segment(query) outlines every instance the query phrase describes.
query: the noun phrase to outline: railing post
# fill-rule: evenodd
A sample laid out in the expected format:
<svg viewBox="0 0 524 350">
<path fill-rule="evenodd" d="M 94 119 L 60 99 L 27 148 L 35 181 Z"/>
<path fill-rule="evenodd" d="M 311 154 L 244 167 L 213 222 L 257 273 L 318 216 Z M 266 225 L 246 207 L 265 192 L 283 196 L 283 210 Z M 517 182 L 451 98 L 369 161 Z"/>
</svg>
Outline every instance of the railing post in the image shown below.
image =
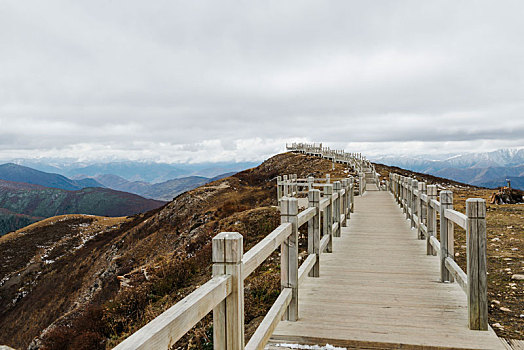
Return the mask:
<svg viewBox="0 0 524 350">
<path fill-rule="evenodd" d="M 326 252 L 331 253 L 332 251 L 332 246 L 333 236 L 332 232 L 333 216 L 333 201 L 332 197 L 333 191 L 333 185 L 327 183 L 324 187 L 324 196 L 329 199 L 329 205 L 324 209 L 323 222 L 323 235 L 329 235 L 328 243 L 326 248 Z"/>
<path fill-rule="evenodd" d="M 422 224 L 424 223 L 425 214 L 424 213 L 424 203 L 422 199 L 422 194 L 426 194 L 426 183 L 424 182 L 419 182 L 418 185 L 418 193 L 419 193 L 417 201 L 417 213 L 418 217 L 417 226 L 418 238 L 423 240 L 424 236 L 422 228 Z"/>
<path fill-rule="evenodd" d="M 281 176 L 277 176 L 277 201 L 280 201 L 283 195 L 282 194 L 282 183 L 281 185 L 282 178 Z"/>
<path fill-rule="evenodd" d="M 283 197 L 289 197 L 288 180 L 288 175 L 283 175 L 282 179 L 283 181 Z"/>
<path fill-rule="evenodd" d="M 417 205 L 419 198 L 415 192 L 417 190 L 418 192 L 418 181 L 414 179 L 413 178 L 411 185 L 411 214 L 412 212 L 411 219 L 411 226 L 412 228 L 416 228 L 415 217 L 415 215 L 419 216 L 419 214 L 417 211 L 418 206 Z"/>
<path fill-rule="evenodd" d="M 353 177 L 349 177 L 349 184 L 350 196 L 349 205 L 348 218 L 350 217 L 350 213 L 353 213 L 354 209 L 354 187 L 355 182 Z"/>
<path fill-rule="evenodd" d="M 337 197 L 334 201 L 333 206 L 333 218 L 334 216 L 333 224 L 338 223 L 338 227 L 334 233 L 333 231 L 333 236 L 336 237 L 340 237 L 341 235 L 341 225 L 340 221 L 341 213 L 341 185 L 340 181 L 335 181 L 333 184 L 333 193 L 337 193 Z"/>
<path fill-rule="evenodd" d="M 326 174 L 326 184 L 330 184 L 330 174 Z"/>
<path fill-rule="evenodd" d="M 410 191 L 412 178 L 406 178 L 405 188 L 406 188 L 405 207 L 405 214 L 406 220 L 410 219 L 408 207 L 409 209 L 411 206 L 411 196 Z"/>
<path fill-rule="evenodd" d="M 453 209 L 453 193 L 450 191 L 440 191 L 440 201 L 441 205 L 440 216 L 440 260 L 441 282 L 448 281 L 453 283 L 453 278 L 447 269 L 445 265 L 445 258 L 449 256 L 453 258 L 453 224 L 450 220 L 446 218 L 444 214 L 446 209 Z"/>
<path fill-rule="evenodd" d="M 437 185 L 428 185 L 427 188 L 428 204 L 427 211 L 428 209 L 427 216 L 427 229 L 428 233 L 426 239 L 427 255 L 436 255 L 436 251 L 433 247 L 430 242 L 431 236 L 436 236 L 437 215 L 437 211 L 431 206 L 431 200 L 437 200 Z"/>
<path fill-rule="evenodd" d="M 363 185 L 364 174 L 362 172 L 359 172 L 359 195 L 362 196 L 363 194 L 364 189 L 363 191 L 364 183 Z"/>
<path fill-rule="evenodd" d="M 284 197 L 281 202 L 280 210 L 281 214 L 281 223 L 292 223 L 292 233 L 288 237 L 281 245 L 281 288 L 292 288 L 292 298 L 288 307 L 284 315 L 284 319 L 290 321 L 296 321 L 298 318 L 298 216 L 298 200 L 295 198 Z"/>
<path fill-rule="evenodd" d="M 467 284 L 469 324 L 469 328 L 475 330 L 488 330 L 488 311 L 487 288 L 486 237 L 486 204 L 485 199 L 471 198 L 466 200 L 467 232 Z"/>
<path fill-rule="evenodd" d="M 401 204 L 402 193 L 401 178 L 403 178 L 399 175 L 396 175 L 395 178 L 396 184 L 396 188 L 397 194 L 396 192 L 397 199 L 397 203 L 400 204 Z"/>
<path fill-rule="evenodd" d="M 347 226 L 347 220 L 349 219 L 348 208 L 348 200 L 349 196 L 348 181 L 347 179 L 342 179 L 341 184 L 342 182 L 342 187 L 344 190 L 344 194 L 342 197 L 342 212 L 344 215 L 344 219 L 341 224 L 342 224 L 342 228 Z"/>
<path fill-rule="evenodd" d="M 298 194 L 298 184 L 297 182 L 298 176 L 297 174 L 293 174 L 292 177 L 293 184 L 292 185 L 292 191 L 293 191 L 292 195 L 295 196 Z"/>
<path fill-rule="evenodd" d="M 313 218 L 308 221 L 308 254 L 316 254 L 316 262 L 315 264 L 309 273 L 309 277 L 319 277 L 320 250 L 320 212 L 319 208 L 320 196 L 320 190 L 316 189 L 313 189 L 308 192 L 308 207 L 316 207 L 316 214 Z"/>
<path fill-rule="evenodd" d="M 307 179 L 308 187 L 308 191 L 312 190 L 313 188 L 314 181 L 314 177 L 310 176 Z"/>
<path fill-rule="evenodd" d="M 235 350 L 244 348 L 244 292 L 242 271 L 243 239 L 242 235 L 236 232 L 221 232 L 212 239 L 213 276 L 226 274 L 232 276 L 232 285 L 231 294 L 223 301 L 213 309 L 213 341 L 215 350 Z"/>
</svg>

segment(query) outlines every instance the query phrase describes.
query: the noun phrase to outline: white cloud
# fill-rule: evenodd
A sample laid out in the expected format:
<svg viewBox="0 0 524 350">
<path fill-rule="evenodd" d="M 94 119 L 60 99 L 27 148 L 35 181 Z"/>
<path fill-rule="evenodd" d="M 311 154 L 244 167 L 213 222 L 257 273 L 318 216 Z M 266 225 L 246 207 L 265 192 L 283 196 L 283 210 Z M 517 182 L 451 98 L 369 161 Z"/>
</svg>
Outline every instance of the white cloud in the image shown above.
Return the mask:
<svg viewBox="0 0 524 350">
<path fill-rule="evenodd" d="M 159 1 L 152 3 L 133 1 L 93 1 L 87 2 L 7 0 L 0 6 L 0 157 L 62 156 L 85 159 L 122 158 L 178 161 L 259 160 L 284 149 L 285 141 L 308 140 L 346 147 L 347 151 L 424 153 L 474 149 L 484 150 L 524 145 L 524 55 L 522 14 L 524 5 L 519 1 L 461 3 L 454 1 L 427 2 L 415 1 L 261 1 Z"/>
</svg>

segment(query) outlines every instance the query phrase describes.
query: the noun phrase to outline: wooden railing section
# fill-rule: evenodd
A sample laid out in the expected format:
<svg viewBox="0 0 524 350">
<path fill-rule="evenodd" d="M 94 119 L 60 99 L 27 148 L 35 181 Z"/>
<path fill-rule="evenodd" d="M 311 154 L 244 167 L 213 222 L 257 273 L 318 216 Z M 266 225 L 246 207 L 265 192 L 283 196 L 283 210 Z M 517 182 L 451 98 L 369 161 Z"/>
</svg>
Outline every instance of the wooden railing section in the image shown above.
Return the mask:
<svg viewBox="0 0 524 350">
<path fill-rule="evenodd" d="M 487 279 L 486 248 L 486 203 L 484 199 L 470 198 L 466 200 L 466 214 L 453 210 L 453 193 L 447 189 L 439 192 L 439 200 L 437 200 L 437 186 L 419 182 L 415 179 L 397 174 L 389 174 L 389 188 L 405 214 L 407 219 L 411 221 L 411 227 L 417 229 L 419 239 L 426 239 L 427 255 L 439 255 L 441 282 L 451 282 L 456 281 L 467 295 L 469 328 L 475 330 L 488 330 L 488 323 Z M 467 242 L 467 272 L 465 273 L 454 260 L 454 228 L 455 224 L 466 230 Z M 437 229 L 437 213 L 440 221 L 439 227 Z M 440 242 L 436 237 L 439 232 Z"/>
<path fill-rule="evenodd" d="M 360 153 L 348 153 L 343 150 L 334 150 L 327 147 L 322 147 L 322 143 L 318 144 L 298 143 L 293 143 L 289 145 L 286 143 L 286 149 L 292 151 L 315 156 L 330 160 L 333 162 L 333 170 L 335 162 L 336 163 L 346 164 L 358 173 L 359 181 L 359 188 L 361 195 L 365 190 L 367 181 L 372 180 L 377 186 L 379 190 L 382 188 L 379 175 L 376 171 L 374 165 Z"/>
<path fill-rule="evenodd" d="M 236 232 L 222 232 L 212 239 L 213 278 L 126 339 L 114 349 L 120 350 L 137 349 L 168 349 L 209 312 L 213 310 L 213 339 L 214 349 L 226 350 L 235 349 L 263 349 L 280 320 L 296 321 L 299 315 L 298 302 L 299 289 L 301 282 L 306 276 L 319 277 L 320 271 L 320 254 L 332 252 L 333 238 L 341 235 L 341 227 L 345 226 L 353 206 L 353 192 L 354 188 L 352 179 L 344 179 L 331 183 L 309 182 L 310 186 L 307 192 L 308 208 L 299 212 L 298 199 L 287 196 L 280 197 L 281 224 L 261 241 L 244 254 L 242 235 Z M 281 293 L 245 347 L 244 345 L 244 280 L 280 246 Z M 307 244 L 308 256 L 299 267 L 299 255 L 298 228 L 306 224 L 308 228 Z M 295 185 L 291 184 L 286 190 L 286 194 Z"/>
</svg>

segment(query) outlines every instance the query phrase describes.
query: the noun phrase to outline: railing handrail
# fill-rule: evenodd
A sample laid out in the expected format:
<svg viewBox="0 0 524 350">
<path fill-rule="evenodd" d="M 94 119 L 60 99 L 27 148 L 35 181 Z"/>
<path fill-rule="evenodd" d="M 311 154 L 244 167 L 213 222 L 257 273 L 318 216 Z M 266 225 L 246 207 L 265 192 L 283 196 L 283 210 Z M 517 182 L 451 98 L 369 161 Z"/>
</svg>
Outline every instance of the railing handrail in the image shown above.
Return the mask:
<svg viewBox="0 0 524 350">
<path fill-rule="evenodd" d="M 354 207 L 353 180 L 343 179 L 332 184 L 322 184 L 325 188 L 323 192 L 312 188 L 308 191 L 308 208 L 298 212 L 298 199 L 290 197 L 282 197 L 280 201 L 281 224 L 244 254 L 242 250 L 242 236 L 234 232 L 222 232 L 213 238 L 213 278 L 126 339 L 115 348 L 116 350 L 131 349 L 169 348 L 209 312 L 213 310 L 214 349 L 240 349 L 244 348 L 243 313 L 243 281 L 277 249 L 281 246 L 281 293 L 244 349 L 263 349 L 270 335 L 282 317 L 293 322 L 298 318 L 298 287 L 306 276 L 319 277 L 319 254 L 325 251 L 330 253 L 334 236 L 340 236 L 341 229 Z M 308 224 L 308 255 L 299 268 L 298 264 L 298 227 Z M 324 220 L 321 236 L 321 216 Z M 287 183 L 291 188 L 294 184 Z M 289 178 L 295 179 L 296 175 Z"/>
<path fill-rule="evenodd" d="M 403 210 L 407 219 L 411 221 L 412 228 L 416 228 L 420 238 L 426 238 L 428 255 L 439 255 L 441 274 L 441 281 L 457 282 L 468 297 L 468 309 L 469 329 L 488 330 L 487 309 L 487 278 L 486 255 L 486 203 L 484 199 L 470 198 L 466 200 L 466 214 L 462 213 L 453 209 L 453 192 L 445 190 L 440 191 L 440 200 L 437 200 L 437 186 L 419 182 L 412 178 L 393 173 L 389 173 L 390 190 Z M 453 223 L 466 230 L 467 244 L 467 272 L 466 274 L 454 260 Z M 437 214 L 440 219 L 440 241 L 436 238 L 437 230 Z"/>
</svg>

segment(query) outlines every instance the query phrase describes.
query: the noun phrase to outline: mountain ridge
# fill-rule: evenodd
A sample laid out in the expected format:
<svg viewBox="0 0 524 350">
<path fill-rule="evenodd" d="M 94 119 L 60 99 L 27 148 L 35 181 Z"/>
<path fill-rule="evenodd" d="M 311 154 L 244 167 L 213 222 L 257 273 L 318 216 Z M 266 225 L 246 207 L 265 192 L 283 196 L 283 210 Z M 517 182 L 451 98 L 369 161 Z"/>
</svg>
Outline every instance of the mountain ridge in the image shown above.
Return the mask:
<svg viewBox="0 0 524 350">
<path fill-rule="evenodd" d="M 90 187 L 72 191 L 32 184 L 0 180 L 0 208 L 4 209 L 0 213 L 0 235 L 17 229 L 44 218 L 62 214 L 86 214 L 108 216 L 127 216 L 154 209 L 164 205 L 164 201 L 148 199 L 130 193 L 99 187 Z"/>
<path fill-rule="evenodd" d="M 13 182 L 32 184 L 72 191 L 90 187 L 105 187 L 93 179 L 72 180 L 60 174 L 44 172 L 28 167 L 11 163 L 6 163 L 1 165 L 0 166 L 0 179 Z"/>
<path fill-rule="evenodd" d="M 396 166 L 410 170 L 442 177 L 446 177 L 458 181 L 467 183 L 476 186 L 498 187 L 506 185 L 506 179 L 512 179 L 512 186 L 520 189 L 524 189 L 524 148 L 517 148 L 515 149 L 502 149 L 490 152 L 469 153 L 465 154 L 449 155 L 441 159 L 430 159 L 430 155 L 410 156 L 395 156 L 389 155 L 378 157 L 374 157 L 373 161 L 391 166 Z"/>
</svg>

